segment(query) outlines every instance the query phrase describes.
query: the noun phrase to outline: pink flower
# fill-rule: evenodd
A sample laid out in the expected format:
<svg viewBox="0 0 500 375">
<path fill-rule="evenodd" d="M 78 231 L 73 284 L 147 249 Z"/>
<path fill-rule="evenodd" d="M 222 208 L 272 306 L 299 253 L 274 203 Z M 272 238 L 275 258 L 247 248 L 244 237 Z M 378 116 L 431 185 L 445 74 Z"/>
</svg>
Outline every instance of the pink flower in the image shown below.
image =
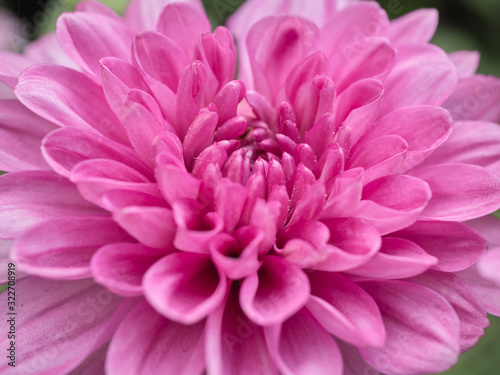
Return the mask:
<svg viewBox="0 0 500 375">
<path fill-rule="evenodd" d="M 488 144 L 468 124 L 457 126 L 469 136 L 452 135 L 453 120 L 446 107 L 459 101 L 463 75 L 472 70 L 470 58 L 450 57 L 429 42 L 438 20 L 433 10 L 421 10 L 391 22 L 375 2 L 312 2 L 249 1 L 230 21 L 237 37 L 243 81 L 234 80 L 237 50 L 230 31 L 222 26 L 212 32 L 198 0 L 182 2 L 134 0 L 124 20 L 97 2 L 80 3 L 77 10 L 58 19 L 57 40 L 76 66 L 72 68 L 56 51 L 46 56 L 34 45 L 31 55 L 3 58 L 0 78 L 13 90 L 16 98 L 0 101 L 1 168 L 10 172 L 0 178 L 0 232 L 4 263 L 14 262 L 17 269 L 30 275 L 17 282 L 17 368 L 27 374 L 249 374 L 418 374 L 445 371 L 481 337 L 488 322 L 485 311 L 498 312 L 500 300 L 483 305 L 496 288 L 479 296 L 457 273 L 468 272 L 485 253 L 487 241 L 465 221 L 477 219 L 500 208 L 500 179 Z M 493 129 L 486 138 L 497 146 L 500 135 Z M 269 18 L 265 5 L 282 13 Z M 0 375 L 13 370 L 3 361 Z M 31 64 L 42 59 L 59 63 Z M 43 42 L 52 45 L 53 36 Z"/>
</svg>

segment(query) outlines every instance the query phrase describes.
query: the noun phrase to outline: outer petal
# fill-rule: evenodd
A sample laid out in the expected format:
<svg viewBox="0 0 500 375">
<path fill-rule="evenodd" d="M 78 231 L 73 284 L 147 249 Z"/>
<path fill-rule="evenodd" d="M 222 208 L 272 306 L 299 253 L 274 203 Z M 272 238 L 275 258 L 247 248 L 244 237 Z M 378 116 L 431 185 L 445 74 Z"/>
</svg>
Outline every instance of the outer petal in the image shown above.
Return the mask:
<svg viewBox="0 0 500 375">
<path fill-rule="evenodd" d="M 493 215 L 489 215 L 481 218 L 466 222 L 467 225 L 473 228 L 479 232 L 489 243 L 491 247 L 500 247 L 500 232 L 498 229 L 500 225 L 500 219 Z"/>
<path fill-rule="evenodd" d="M 266 344 L 263 328 L 250 321 L 241 309 L 238 299 L 238 288 L 233 286 L 225 303 L 221 304 L 207 319 L 206 333 L 206 346 L 207 374 L 212 375 L 278 375 L 278 370 Z"/>
<path fill-rule="evenodd" d="M 452 115 L 455 120 L 476 120 L 489 121 L 497 123 L 500 122 L 500 110 L 498 104 L 500 97 L 500 79 L 496 77 L 480 75 L 474 75 L 474 76 L 461 80 L 451 96 L 447 100 L 443 105 L 445 108 L 449 109 Z"/>
<path fill-rule="evenodd" d="M 424 45 L 407 45 L 398 47 L 398 60 L 395 66 L 385 80 L 384 85 L 386 94 L 382 108 L 382 113 L 385 114 L 399 107 L 410 105 L 420 105 L 424 104 L 433 105 L 440 105 L 448 98 L 455 88 L 457 84 L 457 73 L 455 67 L 444 51 L 437 47 L 429 44 Z"/>
<path fill-rule="evenodd" d="M 437 258 L 439 262 L 433 269 L 445 272 L 456 272 L 467 268 L 475 264 L 484 253 L 487 247 L 487 243 L 475 230 L 464 224 L 453 222 L 430 222 L 418 221 L 413 225 L 391 235 L 409 240 L 421 247 L 429 254 Z"/>
<path fill-rule="evenodd" d="M 95 351 L 82 362 L 78 367 L 67 375 L 84 375 L 88 374 L 99 375 L 105 375 L 105 362 L 108 348 L 109 344 L 105 344 Z"/>
<path fill-rule="evenodd" d="M 19 78 L 19 82 L 15 91 L 16 95 L 20 101 L 35 113 L 60 126 L 69 126 L 87 129 L 92 128 L 112 139 L 127 144 L 127 139 L 121 124 L 108 106 L 101 88 L 82 73 L 61 66 L 46 64 L 38 64 L 26 69 Z"/>
<path fill-rule="evenodd" d="M 117 57 L 124 60 L 130 60 L 130 47 L 133 37 L 133 33 L 121 19 L 101 14 L 82 12 L 78 12 L 70 14 L 64 14 L 57 19 L 57 36 L 61 46 L 68 56 L 74 61 L 97 82 L 101 82 L 101 68 L 99 60 L 104 57 Z"/>
<path fill-rule="evenodd" d="M 0 177 L 0 221 L 2 225 L 0 229 L 0 238 L 11 238 L 16 237 L 30 227 L 52 218 L 59 217 L 87 215 L 106 215 L 104 211 L 86 201 L 82 198 L 73 184 L 51 171 L 32 171 L 28 172 L 17 172 L 9 173 Z"/>
<path fill-rule="evenodd" d="M 39 63 L 53 63 L 62 66 L 68 67 L 79 71 L 78 65 L 68 57 L 61 47 L 57 38 L 56 31 L 52 31 L 41 36 L 36 40 L 29 43 L 25 48 L 23 52 L 24 55 Z"/>
<path fill-rule="evenodd" d="M 49 220 L 27 231 L 17 238 L 11 251 L 11 258 L 18 264 L 20 269 L 35 275 L 48 278 L 63 279 L 78 279 L 90 277 L 90 259 L 98 248 L 109 243 L 130 241 L 132 239 L 108 216 L 92 216 L 70 217 L 66 217 Z M 88 233 L 93 233 L 89 237 Z"/>
<path fill-rule="evenodd" d="M 479 121 L 455 121 L 453 132 L 448 140 L 442 146 L 435 150 L 429 158 L 425 160 L 424 165 L 429 165 L 441 163 L 460 163 L 471 164 L 483 167 L 492 171 L 500 175 L 500 136 L 500 127 L 498 124 Z"/>
<path fill-rule="evenodd" d="M 487 312 L 496 316 L 500 316 L 500 286 L 495 282 L 483 277 L 477 266 L 473 266 L 465 270 L 455 273 L 473 289 L 480 299 L 486 309 Z"/>
<path fill-rule="evenodd" d="M 379 349 L 371 348 L 360 349 L 361 354 L 368 363 L 383 373 L 414 375 L 424 373 L 434 373 L 447 370 L 458 361 L 459 351 L 459 320 L 452 306 L 442 297 L 432 290 L 422 286 L 404 281 L 372 281 L 359 283 L 376 301 L 381 311 L 387 333 L 387 339 L 384 346 Z"/>
<path fill-rule="evenodd" d="M 395 45 L 414 44 L 425 44 L 429 42 L 433 36 L 438 26 L 438 11 L 435 9 L 418 9 L 392 21 L 389 28 L 389 38 Z"/>
<path fill-rule="evenodd" d="M 201 320 L 218 307 L 225 297 L 227 280 L 213 265 L 208 256 L 192 253 L 174 253 L 163 258 L 152 266 L 145 275 L 143 281 L 145 296 L 157 311 L 177 322 L 185 324 L 192 324 Z"/>
<path fill-rule="evenodd" d="M 263 263 L 259 271 L 243 280 L 240 292 L 240 303 L 242 308 L 245 313 L 251 320 L 260 325 L 270 325 L 280 323 L 298 311 L 307 301 L 310 291 L 310 287 L 307 277 L 303 271 L 293 264 L 277 256 L 268 255 L 263 258 Z"/>
<path fill-rule="evenodd" d="M 108 159 L 123 163 L 152 179 L 152 174 L 148 167 L 142 162 L 132 148 L 125 146 L 89 129 L 78 129 L 71 127 L 65 127 L 52 132 L 43 139 L 42 146 L 42 153 L 51 167 L 57 172 L 65 177 L 69 177 L 73 168 L 82 161 L 93 159 Z"/>
<path fill-rule="evenodd" d="M 434 271 L 430 271 L 411 279 L 411 281 L 427 287 L 434 290 L 443 296 L 453 307 L 460 321 L 460 346 L 462 353 L 472 348 L 483 335 L 485 329 L 489 324 L 485 309 L 478 297 L 471 287 L 459 278 L 453 274 Z"/>
<path fill-rule="evenodd" d="M 175 42 L 183 50 L 186 57 L 190 60 L 193 54 L 193 50 L 196 42 L 202 34 L 211 32 L 210 24 L 203 11 L 199 11 L 196 7 L 186 2 L 168 4 L 164 8 L 159 17 L 156 29 Z"/>
<path fill-rule="evenodd" d="M 304 308 L 287 320 L 281 325 L 266 327 L 265 331 L 267 344 L 283 375 L 308 375 L 312 374 L 339 375 L 343 374 L 343 364 L 341 355 L 338 347 L 332 336 L 328 334 L 308 310 Z"/>
<path fill-rule="evenodd" d="M 478 166 L 458 163 L 449 163 L 418 168 L 409 172 L 414 176 L 420 178 L 428 183 L 432 191 L 432 198 L 422 214 L 426 218 L 442 220 L 463 221 L 477 218 L 498 210 L 500 206 L 500 176 Z M 455 188 L 460 185 L 460 189 Z"/>
<path fill-rule="evenodd" d="M 370 346 L 382 346 L 385 341 L 385 330 L 379 310 L 375 302 L 363 289 L 347 278 L 338 273 L 317 271 L 308 275 L 311 285 L 311 297 L 306 308 L 312 313 L 317 320 L 328 332 L 345 341 L 361 347 Z"/>
<path fill-rule="evenodd" d="M 132 0 L 128 6 L 125 16 L 127 22 L 134 31 L 139 32 L 145 30 L 154 30 L 159 16 L 162 10 L 167 4 L 175 2 L 183 2 L 188 3 L 196 7 L 199 11 L 203 11 L 203 6 L 200 0 Z"/>
<path fill-rule="evenodd" d="M 373 139 L 381 135 L 392 134 L 400 136 L 408 143 L 408 148 L 405 161 L 399 172 L 404 172 L 409 169 L 418 164 L 427 157 L 432 150 L 434 150 L 449 138 L 452 133 L 453 121 L 448 111 L 440 107 L 432 106 L 423 105 L 417 106 L 403 107 L 387 114 L 377 121 L 366 133 L 365 139 Z M 361 147 L 367 144 L 365 140 Z"/>
<path fill-rule="evenodd" d="M 459 75 L 460 79 L 468 78 L 474 75 L 478 67 L 480 59 L 480 54 L 476 51 L 457 51 L 448 55 L 457 68 Z"/>
<path fill-rule="evenodd" d="M 123 300 L 89 280 L 69 281 L 62 283 L 29 276 L 16 284 L 17 299 L 16 334 L 16 342 L 23 343 L 17 347 L 16 369 L 30 375 L 68 374 L 95 350 L 108 341 L 123 318 L 136 303 L 134 299 Z M 0 374 L 12 374 L 11 368 L 5 360 L 0 367 Z M 0 298 L 7 307 L 7 293 L 3 293 Z M 8 331 L 8 323 L 5 319 L 3 329 Z"/>
<path fill-rule="evenodd" d="M 191 325 L 180 324 L 167 319 L 156 312 L 146 301 L 142 301 L 127 315 L 118 328 L 112 340 L 106 359 L 106 369 L 108 374 L 133 375 L 148 375 L 152 374 L 179 375 L 200 375 L 205 367 L 204 352 L 204 321 Z"/>
<path fill-rule="evenodd" d="M 500 247 L 495 247 L 497 248 L 490 249 L 484 257 L 480 261 L 477 265 L 480 274 L 486 279 L 491 280 L 495 282 L 500 285 L 500 277 L 498 271 L 500 268 Z"/>
<path fill-rule="evenodd" d="M 46 169 L 48 167 L 40 152 L 40 144 L 43 137 L 48 133 L 57 128 L 53 124 L 39 117 L 29 110 L 17 100 L 0 100 L 0 170 L 7 171 Z"/>
</svg>

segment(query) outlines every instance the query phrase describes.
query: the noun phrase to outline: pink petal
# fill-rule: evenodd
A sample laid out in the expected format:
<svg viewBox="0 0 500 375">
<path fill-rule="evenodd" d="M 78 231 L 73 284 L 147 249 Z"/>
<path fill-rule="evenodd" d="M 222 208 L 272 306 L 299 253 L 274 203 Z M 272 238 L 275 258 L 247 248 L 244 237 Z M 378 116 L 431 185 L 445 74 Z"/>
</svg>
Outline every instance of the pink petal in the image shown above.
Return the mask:
<svg viewBox="0 0 500 375">
<path fill-rule="evenodd" d="M 241 285 L 240 296 L 240 301 L 241 307 L 247 316 L 254 322 L 260 325 L 270 325 L 280 323 L 287 319 L 299 310 L 308 301 L 310 290 L 309 283 L 307 277 L 303 271 L 291 263 L 277 256 L 268 255 L 262 258 L 263 263 L 258 272 L 244 279 Z"/>
<path fill-rule="evenodd" d="M 190 60 L 193 55 L 195 44 L 202 34 L 211 32 L 210 24 L 204 13 L 199 11 L 195 6 L 187 3 L 171 3 L 164 8 L 159 17 L 156 29 L 163 34 L 172 40 L 184 51 L 184 55 Z"/>
<path fill-rule="evenodd" d="M 455 120 L 479 120 L 493 122 L 497 123 L 500 122 L 500 111 L 498 105 L 499 97 L 500 79 L 492 76 L 474 75 L 474 76 L 461 80 L 455 90 L 443 105 L 445 108 L 449 109 L 452 115 Z"/>
<path fill-rule="evenodd" d="M 205 206 L 197 201 L 187 199 L 183 199 L 175 202 L 172 206 L 175 221 L 178 227 L 174 241 L 174 245 L 178 249 L 189 252 L 208 254 L 210 241 L 219 233 L 224 229 L 224 222 L 220 216 L 213 212 L 207 212 Z"/>
<path fill-rule="evenodd" d="M 51 167 L 58 173 L 66 177 L 69 177 L 73 168 L 82 161 L 96 159 L 108 159 L 123 163 L 136 170 L 149 178 L 153 178 L 151 171 L 139 158 L 132 148 L 123 145 L 113 141 L 104 136 L 90 130 L 67 127 L 54 130 L 44 138 L 42 144 L 42 153 Z"/>
<path fill-rule="evenodd" d="M 67 375 L 84 375 L 88 374 L 99 375 L 105 375 L 105 362 L 109 344 L 108 342 L 96 350 L 81 363 L 78 367 Z"/>
<path fill-rule="evenodd" d="M 174 124 L 178 137 L 183 140 L 191 125 L 198 114 L 203 103 L 203 96 L 207 78 L 206 67 L 199 61 L 194 61 L 193 63 L 185 68 L 181 76 L 178 87 L 176 101 L 176 121 Z"/>
<path fill-rule="evenodd" d="M 478 231 L 481 236 L 488 241 L 491 247 L 500 247 L 500 231 L 498 230 L 500 223 L 500 219 L 492 215 L 488 215 L 471 221 L 466 222 L 467 225 L 473 228 Z"/>
<path fill-rule="evenodd" d="M 357 375 L 361 374 L 372 375 L 383 375 L 376 370 L 365 361 L 361 356 L 359 352 L 355 347 L 344 342 L 340 340 L 336 340 L 342 355 L 344 367 L 344 375 Z"/>
<path fill-rule="evenodd" d="M 142 78 L 138 70 L 132 64 L 114 57 L 105 57 L 100 60 L 102 80 L 102 85 L 105 96 L 112 110 L 121 121 L 126 117 L 127 110 L 126 105 L 129 93 L 133 88 L 149 93 L 150 91 L 146 83 Z"/>
<path fill-rule="evenodd" d="M 241 214 L 247 198 L 247 191 L 243 185 L 233 183 L 226 179 L 224 179 L 216 196 L 216 211 L 224 221 L 225 232 L 232 233 L 236 227 L 240 219 Z"/>
<path fill-rule="evenodd" d="M 460 79 L 464 79 L 473 76 L 477 69 L 479 64 L 480 56 L 479 52 L 475 51 L 458 51 L 449 54 L 450 58 L 457 68 Z"/>
<path fill-rule="evenodd" d="M 346 169 L 361 167 L 365 169 L 363 181 L 366 184 L 378 178 L 392 174 L 401 168 L 405 161 L 408 148 L 408 143 L 401 137 L 397 135 L 385 135 L 371 140 L 358 147 L 354 147 L 347 163 Z"/>
<path fill-rule="evenodd" d="M 139 32 L 145 30 L 154 30 L 159 16 L 163 8 L 168 4 L 174 2 L 183 2 L 188 3 L 196 7 L 199 11 L 203 11 L 203 6 L 200 0 L 132 0 L 128 6 L 125 14 L 125 18 L 127 22 L 134 31 Z"/>
<path fill-rule="evenodd" d="M 40 144 L 43 137 L 48 133 L 56 128 L 53 124 L 39 117 L 30 111 L 17 100 L 0 100 L 0 170 L 7 171 L 49 169 L 47 163 L 43 158 L 39 150 Z"/>
<path fill-rule="evenodd" d="M 156 183 L 152 183 L 144 176 L 135 170 L 126 165 L 112 160 L 102 159 L 92 159 L 79 163 L 72 171 L 71 176 L 71 180 L 76 184 L 81 195 L 93 203 L 110 211 L 114 211 L 117 207 L 108 200 L 106 194 L 110 193 L 124 197 L 131 192 L 141 193 L 151 197 L 156 198 L 153 205 L 158 205 L 163 206 L 167 204 L 162 200 L 160 192 Z"/>
<path fill-rule="evenodd" d="M 146 31 L 137 35 L 134 42 L 134 55 L 137 63 L 144 72 L 153 78 L 165 84 L 174 92 L 176 92 L 180 77 L 184 68 L 188 63 L 187 59 L 179 45 L 159 32 L 151 31 Z"/>
<path fill-rule="evenodd" d="M 219 37 L 217 31 L 223 30 L 230 35 L 229 31 L 221 25 L 214 34 L 202 34 L 195 47 L 193 58 L 202 62 L 207 69 L 207 85 L 205 91 L 205 101 L 211 102 L 220 89 L 234 77 L 236 65 L 234 50 L 234 44 L 228 45 L 225 40 Z M 232 36 L 230 38 L 232 44 Z"/>
<path fill-rule="evenodd" d="M 297 63 L 306 57 L 315 44 L 318 32 L 317 26 L 309 21 L 296 17 L 276 16 L 262 19 L 254 24 L 250 30 L 246 39 L 246 44 L 249 52 L 252 65 L 255 86 L 258 91 L 276 104 L 280 89 L 283 85 L 288 75 Z"/>
<path fill-rule="evenodd" d="M 174 221 L 172 212 L 170 209 L 162 207 L 150 207 L 133 206 L 114 212 L 113 219 L 132 236 L 146 246 L 159 249 L 172 249 L 176 230 L 176 226 Z"/>
<path fill-rule="evenodd" d="M 210 242 L 210 254 L 215 265 L 229 278 L 237 280 L 242 279 L 257 272 L 260 266 L 260 262 L 258 259 L 258 248 L 263 236 L 262 230 L 251 226 L 240 227 L 235 233 L 235 237 L 222 232 Z"/>
<path fill-rule="evenodd" d="M 406 227 L 414 223 L 421 214 L 431 197 L 431 191 L 428 184 L 420 179 L 405 175 L 393 175 L 380 178 L 366 185 L 363 190 L 363 199 L 360 203 L 355 213 L 355 216 L 368 220 L 383 234 L 389 233 Z"/>
<path fill-rule="evenodd" d="M 61 46 L 68 56 L 74 61 L 98 83 L 101 79 L 101 69 L 99 60 L 104 57 L 117 57 L 123 60 L 129 60 L 130 50 L 133 34 L 127 25 L 121 19 L 100 14 L 83 12 L 77 12 L 72 14 L 66 13 L 59 17 L 57 23 L 57 36 Z M 108 35 L 109 37 L 103 39 L 102 35 Z"/>
<path fill-rule="evenodd" d="M 396 61 L 397 51 L 385 37 L 370 37 L 365 39 L 360 40 L 359 44 L 364 47 L 355 48 L 349 47 L 338 52 L 331 58 L 328 69 L 329 75 L 335 83 L 338 92 L 342 92 L 349 86 L 357 81 L 367 78 L 377 77 L 382 76 L 393 68 Z"/>
<path fill-rule="evenodd" d="M 66 279 L 78 279 L 90 277 L 90 259 L 98 248 L 109 243 L 130 241 L 131 239 L 110 217 L 88 216 L 68 217 L 49 220 L 30 229 L 17 238 L 11 250 L 11 257 L 18 265 L 20 269 L 31 274 L 47 278 Z M 91 236 L 84 234 L 92 232 Z"/>
<path fill-rule="evenodd" d="M 206 327 L 206 340 L 205 344 L 207 367 L 207 373 L 221 375 L 277 375 L 278 373 L 274 360 L 271 356 L 265 340 L 263 328 L 252 322 L 241 309 L 238 299 L 238 288 L 233 285 L 226 302 L 221 304 L 218 309 L 208 317 Z"/>
<path fill-rule="evenodd" d="M 280 370 L 283 375 L 305 375 L 314 374 L 337 375 L 343 374 L 343 361 L 338 347 L 335 341 L 320 325 L 307 308 L 304 308 L 280 325 L 265 327 L 266 340 L 273 356 L 276 360 Z"/>
<path fill-rule="evenodd" d="M 422 248 L 425 252 L 439 260 L 439 263 L 433 266 L 433 269 L 445 272 L 456 272 L 467 268 L 475 264 L 484 253 L 487 246 L 487 242 L 475 230 L 464 224 L 453 222 L 431 222 L 419 221 L 412 225 L 392 235 L 409 240 Z M 452 253 L 449 249 L 453 249 Z"/>
<path fill-rule="evenodd" d="M 500 151 L 500 127 L 498 124 L 479 121 L 455 121 L 453 132 L 448 140 L 440 147 L 425 161 L 425 165 L 429 165 L 443 163 L 459 163 L 472 164 L 486 168 L 500 175 L 500 164 L 498 156 Z"/>
<path fill-rule="evenodd" d="M 175 165 L 171 155 L 165 154 L 159 154 L 156 159 L 156 167 L 155 172 L 158 184 L 159 187 L 166 201 L 173 205 L 177 200 L 186 198 L 191 199 L 197 199 L 200 189 L 201 182 L 191 174 L 187 172 L 184 166 Z"/>
<path fill-rule="evenodd" d="M 365 38 L 375 36 L 386 36 L 389 25 L 389 21 L 386 12 L 375 2 L 358 2 L 340 12 L 335 13 L 322 28 L 320 44 L 321 50 L 326 52 L 328 57 L 333 56 L 337 51 L 341 51 L 347 55 L 353 51 L 362 49 L 367 46 L 360 41 Z"/>
<path fill-rule="evenodd" d="M 411 374 L 434 373 L 445 371 L 455 364 L 459 355 L 459 320 L 453 308 L 442 296 L 430 289 L 416 284 L 404 281 L 369 281 L 360 284 L 375 300 L 379 306 L 387 333 L 387 338 L 384 346 L 380 348 L 361 348 L 360 352 L 363 358 L 371 365 L 383 373 Z"/>
<path fill-rule="evenodd" d="M 217 108 L 217 111 L 219 115 L 219 124 L 222 124 L 231 119 L 237 116 L 237 109 L 238 105 L 245 96 L 245 87 L 244 83 L 240 81 L 232 80 L 223 86 L 219 91 L 215 97 L 213 101 Z"/>
<path fill-rule="evenodd" d="M 500 176 L 481 167 L 473 165 L 454 163 L 423 167 L 412 170 L 411 174 L 427 182 L 432 190 L 432 198 L 423 212 L 424 217 L 441 220 L 462 221 L 474 219 L 500 209 Z M 461 186 L 457 191 L 456 186 Z"/>
<path fill-rule="evenodd" d="M 94 254 L 91 260 L 91 272 L 96 282 L 104 286 L 116 294 L 128 297 L 139 296 L 143 295 L 142 279 L 146 271 L 168 251 L 149 248 L 140 244 L 132 243 L 114 243 L 102 247 Z"/>
<path fill-rule="evenodd" d="M 377 117 L 383 101 L 384 89 L 384 85 L 379 81 L 373 78 L 369 78 L 356 82 L 349 87 L 339 96 L 335 120 L 338 127 L 345 122 L 351 130 L 352 144 L 354 144 L 365 134 L 366 130 L 373 122 Z"/>
<path fill-rule="evenodd" d="M 334 181 L 321 217 L 325 219 L 343 217 L 348 217 L 355 211 L 362 197 L 363 183 L 364 172 L 362 168 L 355 168 L 341 173 L 336 177 Z M 332 167 L 336 169 L 339 166 L 332 163 Z M 342 165 L 342 161 L 337 162 Z"/>
<path fill-rule="evenodd" d="M 461 352 L 465 352 L 472 348 L 484 334 L 484 330 L 489 324 L 486 311 L 473 289 L 458 277 L 452 274 L 434 271 L 427 271 L 426 273 L 411 279 L 412 282 L 422 285 L 434 290 L 443 296 L 453 307 L 458 316 L 460 323 L 460 346 Z"/>
<path fill-rule="evenodd" d="M 135 89 L 129 92 L 125 106 L 126 115 L 123 120 L 123 126 L 133 147 L 141 158 L 150 168 L 154 168 L 154 160 L 153 141 L 157 136 L 166 130 L 166 127 L 160 110 L 156 102 L 151 95 L 139 90 Z"/>
<path fill-rule="evenodd" d="M 9 255 L 14 240 L 10 240 L 0 239 L 0 266 L 3 267 L 3 271 L 0 272 L 0 283 L 7 284 L 8 280 L 8 264 L 11 263 L 11 259 Z M 16 274 L 16 278 L 19 279 L 19 275 Z"/>
<path fill-rule="evenodd" d="M 370 277 L 384 279 L 401 279 L 421 274 L 431 267 L 438 263 L 438 259 L 435 257 L 426 253 L 421 247 L 410 241 L 399 238 L 383 237 L 382 247 L 373 257 L 364 264 L 354 269 L 349 270 L 348 273 L 365 277 Z"/>
<path fill-rule="evenodd" d="M 36 61 L 22 55 L 15 53 L 7 51 L 0 51 L 0 61 L 2 61 L 2 65 L 0 68 L 0 81 L 4 83 L 8 87 L 11 89 L 14 89 L 18 81 L 18 76 L 27 68 L 35 63 Z"/>
<path fill-rule="evenodd" d="M 307 305 L 308 309 L 323 327 L 331 334 L 354 345 L 362 347 L 369 346 L 379 347 L 385 343 L 385 330 L 379 310 L 373 299 L 361 288 L 352 281 L 338 273 L 316 271 L 309 275 L 311 286 L 311 297 Z"/>
<path fill-rule="evenodd" d="M 16 346 L 16 370 L 32 375 L 68 374 L 96 350 L 110 339 L 120 322 L 135 304 L 135 300 L 124 300 L 99 286 L 90 279 L 85 280 L 58 282 L 31 276 L 16 283 L 17 300 L 16 333 L 16 342 L 24 344 Z M 2 293 L 0 298 L 3 303 L 7 304 L 7 293 Z M 7 329 L 7 321 L 2 328 Z"/>
<path fill-rule="evenodd" d="M 431 40 L 437 28 L 439 15 L 437 9 L 418 9 L 392 21 L 389 28 L 389 38 L 395 45 L 416 44 L 426 44 Z"/>
<path fill-rule="evenodd" d="M 79 70 L 78 65 L 68 57 L 61 47 L 57 38 L 56 31 L 55 31 L 44 34 L 34 41 L 29 43 L 24 49 L 23 54 L 33 60 L 39 63 L 52 63 L 74 69 Z"/>
<path fill-rule="evenodd" d="M 218 121 L 218 117 L 217 113 L 207 109 L 202 109 L 190 126 L 183 141 L 184 154 L 184 158 L 187 168 L 191 169 L 194 162 L 194 158 L 198 156 L 203 150 L 213 142 L 213 135 Z"/>
<path fill-rule="evenodd" d="M 105 215 L 104 211 L 83 199 L 73 184 L 51 171 L 25 171 L 23 172 L 13 172 L 0 176 L 0 220 L 2 224 L 0 231 L 0 238 L 13 238 L 18 236 L 26 230 L 35 225 L 42 223 L 51 218 L 70 216 Z"/>
<path fill-rule="evenodd" d="M 209 257 L 205 255 L 192 253 L 174 253 L 163 258 L 154 264 L 146 273 L 143 280 L 144 292 L 147 299 L 155 309 L 163 315 L 177 322 L 185 324 L 192 324 L 201 320 L 218 307 L 225 297 L 227 280 L 213 265 Z"/>
<path fill-rule="evenodd" d="M 379 119 L 367 133 L 365 139 L 374 139 L 378 136 L 391 134 L 401 136 L 408 144 L 405 163 L 398 172 L 403 172 L 418 164 L 428 156 L 431 151 L 436 149 L 446 141 L 452 132 L 453 123 L 450 114 L 444 109 L 440 107 L 422 105 L 418 106 L 404 107 L 391 112 Z M 361 147 L 365 148 L 366 140 Z"/>
<path fill-rule="evenodd" d="M 415 105 L 440 105 L 448 98 L 455 88 L 457 84 L 457 73 L 453 64 L 449 59 L 445 52 L 439 48 L 430 44 L 424 45 L 407 45 L 398 47 L 398 59 L 396 64 L 385 80 L 384 85 L 386 94 L 382 108 L 382 113 L 385 114 L 402 106 Z"/>
<path fill-rule="evenodd" d="M 326 260 L 310 268 L 332 272 L 347 270 L 358 266 L 369 260 L 379 249 L 381 245 L 381 238 L 375 227 L 367 221 L 362 219 L 352 217 L 352 218 L 325 219 L 321 221 L 329 228 L 330 233 L 329 246 L 328 250 L 330 253 Z"/>
<path fill-rule="evenodd" d="M 121 323 L 112 339 L 106 360 L 106 367 L 107 373 L 130 375 L 162 374 L 167 375 L 202 375 L 205 366 L 204 351 L 204 322 L 191 325 L 180 324 L 167 319 L 156 312 L 146 301 L 142 301 L 129 313 Z"/>
<path fill-rule="evenodd" d="M 484 278 L 480 272 L 478 266 L 473 266 L 463 271 L 457 272 L 456 275 L 466 282 L 474 291 L 480 299 L 487 312 L 496 316 L 500 316 L 500 286 L 494 281 Z"/>
<path fill-rule="evenodd" d="M 486 279 L 491 280 L 500 285 L 500 277 L 498 273 L 498 269 L 500 268 L 500 248 L 496 247 L 497 248 L 490 249 L 477 265 L 478 270 L 482 277 Z"/>
<path fill-rule="evenodd" d="M 20 77 L 15 92 L 20 101 L 35 113 L 52 122 L 62 127 L 69 126 L 87 129 L 94 129 L 113 140 L 123 143 L 127 143 L 127 139 L 122 126 L 107 104 L 101 88 L 82 73 L 60 66 L 45 64 L 37 64 L 27 69 Z"/>
</svg>

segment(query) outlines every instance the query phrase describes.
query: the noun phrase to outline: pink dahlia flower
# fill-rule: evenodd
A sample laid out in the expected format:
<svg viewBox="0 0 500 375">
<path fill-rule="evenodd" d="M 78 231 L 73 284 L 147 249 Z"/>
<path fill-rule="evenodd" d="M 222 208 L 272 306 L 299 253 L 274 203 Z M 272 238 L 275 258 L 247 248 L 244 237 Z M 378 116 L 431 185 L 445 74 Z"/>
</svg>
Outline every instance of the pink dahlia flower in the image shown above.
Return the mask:
<svg viewBox="0 0 500 375">
<path fill-rule="evenodd" d="M 14 90 L 14 98 L 0 101 L 1 168 L 10 172 L 0 177 L 0 232 L 4 264 L 10 262 L 27 275 L 16 284 L 16 339 L 15 369 L 2 361 L 0 374 L 35 374 L 196 375 L 422 374 L 444 371 L 478 341 L 488 323 L 485 311 L 496 312 L 500 301 L 490 299 L 494 286 L 478 296 L 461 273 L 470 270 L 484 254 L 488 243 L 468 222 L 500 209 L 500 178 L 488 143 L 482 144 L 471 124 L 457 126 L 470 135 L 452 138 L 453 120 L 445 105 L 460 102 L 461 76 L 470 71 L 469 60 L 451 59 L 441 49 L 428 43 L 438 22 L 434 10 L 420 10 L 392 22 L 375 2 L 249 1 L 230 21 L 238 42 L 224 26 L 212 31 L 198 0 L 184 2 L 133 0 L 123 20 L 98 2 L 86 2 L 58 19 L 57 40 L 74 63 L 72 68 L 57 52 L 45 54 L 35 46 L 31 56 L 5 56 L 0 65 L 0 78 Z M 494 130 L 486 138 L 497 145 L 500 135 Z M 242 65 L 236 67 L 236 50 L 240 50 Z M 31 64 L 42 59 L 59 63 Z M 237 70 L 246 82 L 233 79 Z M 4 292 L 1 304 L 6 307 L 8 297 Z"/>
</svg>

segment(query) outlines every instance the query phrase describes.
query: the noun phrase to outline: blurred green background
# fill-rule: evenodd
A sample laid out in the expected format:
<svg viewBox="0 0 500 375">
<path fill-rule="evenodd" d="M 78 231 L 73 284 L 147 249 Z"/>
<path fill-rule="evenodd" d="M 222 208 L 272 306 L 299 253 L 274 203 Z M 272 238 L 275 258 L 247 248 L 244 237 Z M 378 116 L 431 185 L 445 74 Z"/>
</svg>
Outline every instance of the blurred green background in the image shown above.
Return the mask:
<svg viewBox="0 0 500 375">
<path fill-rule="evenodd" d="M 500 0 L 377 0 L 386 10 L 391 18 L 396 18 L 415 9 L 428 7 L 437 8 L 440 13 L 440 24 L 433 42 L 449 52 L 460 50 L 475 50 L 480 51 L 482 57 L 479 72 L 500 76 Z M 0 0 L 0 8 L 8 10 L 25 24 L 31 25 L 35 23 L 36 27 L 25 29 L 23 39 L 34 39 L 40 35 L 55 28 L 55 20 L 59 14 L 73 9 L 78 0 Z M 462 355 L 458 364 L 452 369 L 442 374 L 451 375 L 491 375 L 500 374 L 500 318 L 490 316 L 491 326 L 486 330 L 486 334 L 472 350 Z M 244 0 L 203 0 L 206 9 L 213 26 L 221 24 Z M 99 0 L 122 14 L 128 0 Z M 16 47 L 22 44 L 23 40 L 13 40 L 12 44 Z"/>
</svg>

